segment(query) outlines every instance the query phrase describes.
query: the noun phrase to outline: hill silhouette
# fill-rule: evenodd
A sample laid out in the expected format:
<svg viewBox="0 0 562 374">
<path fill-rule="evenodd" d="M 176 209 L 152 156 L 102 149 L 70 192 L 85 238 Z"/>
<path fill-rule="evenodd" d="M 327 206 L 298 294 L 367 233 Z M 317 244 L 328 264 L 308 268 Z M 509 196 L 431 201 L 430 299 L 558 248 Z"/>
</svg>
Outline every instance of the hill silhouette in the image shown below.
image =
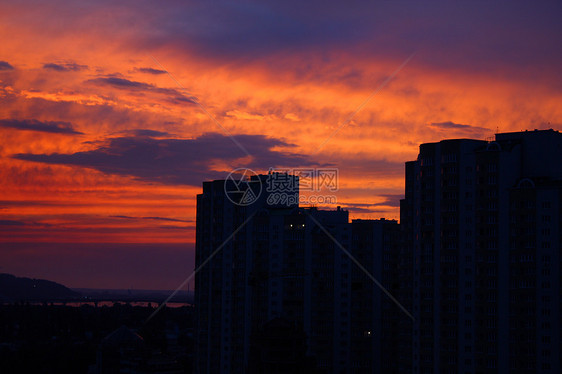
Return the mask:
<svg viewBox="0 0 562 374">
<path fill-rule="evenodd" d="M 22 277 L 17 277 L 13 275 L 4 273 L 0 273 L 0 302 L 36 301 L 42 301 L 65 300 L 80 297 L 80 294 L 58 283 L 52 281 L 39 279 L 34 279 Z"/>
</svg>

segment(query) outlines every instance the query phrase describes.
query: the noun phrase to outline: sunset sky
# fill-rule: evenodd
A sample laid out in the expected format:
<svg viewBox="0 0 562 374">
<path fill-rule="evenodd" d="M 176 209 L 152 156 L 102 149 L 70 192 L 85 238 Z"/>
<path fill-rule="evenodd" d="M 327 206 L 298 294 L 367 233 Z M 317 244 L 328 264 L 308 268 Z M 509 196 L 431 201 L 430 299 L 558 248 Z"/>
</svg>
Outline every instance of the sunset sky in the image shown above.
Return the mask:
<svg viewBox="0 0 562 374">
<path fill-rule="evenodd" d="M 244 166 L 263 173 L 271 167 L 339 168 L 338 205 L 349 209 L 351 218 L 399 218 L 398 204 L 404 189 L 404 162 L 416 158 L 419 144 L 449 138 L 488 138 L 499 132 L 552 128 L 562 131 L 562 4 L 558 1 L 461 2 L 439 1 L 424 2 L 216 1 L 20 1 L 0 0 L 0 272 L 53 280 L 71 287 L 174 289 L 194 270 L 195 195 L 201 192 L 201 181 L 225 178 L 232 169 Z M 249 156 L 230 139 L 229 133 L 248 151 Z"/>
</svg>

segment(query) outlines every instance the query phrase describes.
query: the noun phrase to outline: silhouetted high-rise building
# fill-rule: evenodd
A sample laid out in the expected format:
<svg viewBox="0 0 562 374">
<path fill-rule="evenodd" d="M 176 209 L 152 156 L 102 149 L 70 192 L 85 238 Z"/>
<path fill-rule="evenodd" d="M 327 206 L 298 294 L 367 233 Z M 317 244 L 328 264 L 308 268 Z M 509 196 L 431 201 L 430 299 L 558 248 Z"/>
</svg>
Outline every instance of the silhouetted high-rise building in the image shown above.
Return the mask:
<svg viewBox="0 0 562 374">
<path fill-rule="evenodd" d="M 409 356 L 403 357 L 402 348 L 399 344 L 402 329 L 407 328 L 407 332 L 411 332 L 411 322 L 409 318 L 381 289 L 368 275 L 359 268 L 357 264 L 352 263 L 352 275 L 350 291 L 351 295 L 351 304 L 350 317 L 352 329 L 351 334 L 351 356 L 350 360 L 351 366 L 346 369 L 345 373 L 396 373 L 410 360 Z M 399 292 L 400 272 L 399 260 L 400 248 L 400 227 L 395 220 L 359 220 L 352 220 L 352 242 L 351 248 L 353 256 L 385 289 L 403 305 Z"/>
<path fill-rule="evenodd" d="M 196 267 L 200 268 L 195 278 L 196 334 L 196 350 L 195 367 L 196 373 L 247 373 L 250 360 L 250 339 L 269 318 L 276 316 L 277 298 L 266 305 L 260 305 L 257 300 L 278 295 L 278 285 L 274 286 L 264 294 L 261 288 L 254 285 L 270 263 L 269 247 L 279 247 L 279 236 L 272 235 L 270 244 L 270 224 L 284 229 L 284 220 L 296 205 L 290 204 L 278 209 L 267 203 L 268 194 L 265 190 L 266 175 L 253 175 L 249 181 L 232 179 L 203 182 L 203 193 L 197 196 L 196 237 Z M 279 253 L 271 252 L 271 268 L 278 272 L 280 262 Z M 271 219 L 263 220 L 264 212 L 271 212 Z M 288 193 L 294 193 L 293 188 L 289 187 Z M 296 178 L 289 181 L 298 183 Z"/>
<path fill-rule="evenodd" d="M 407 274 L 399 292 L 411 306 L 415 319 L 410 342 L 406 334 L 400 336 L 400 343 L 411 355 L 412 373 L 527 373 L 534 372 L 557 373 L 561 372 L 561 287 L 562 163 L 562 134 L 551 130 L 497 134 L 494 141 L 462 140 L 449 140 L 421 145 L 418 160 L 406 163 L 406 183 L 405 198 L 401 203 L 401 220 L 405 240 L 400 261 Z"/>
<path fill-rule="evenodd" d="M 349 223 L 348 211 L 340 209 L 325 211 L 314 208 L 301 208 L 296 204 L 271 204 L 270 193 L 261 194 L 253 203 L 246 205 L 232 202 L 224 191 L 232 191 L 232 181 L 217 180 L 203 183 L 203 192 L 197 199 L 196 267 L 203 265 L 196 275 L 196 373 L 380 373 L 384 365 L 392 365 L 387 358 L 397 346 L 394 335 L 385 319 L 393 320 L 400 311 L 381 291 L 363 270 L 368 271 L 386 287 L 391 289 L 396 260 L 399 226 L 396 221 L 381 220 L 377 221 L 359 220 Z M 253 176 L 265 186 L 268 176 Z M 364 269 L 359 268 L 348 254 L 354 256 Z"/>
</svg>

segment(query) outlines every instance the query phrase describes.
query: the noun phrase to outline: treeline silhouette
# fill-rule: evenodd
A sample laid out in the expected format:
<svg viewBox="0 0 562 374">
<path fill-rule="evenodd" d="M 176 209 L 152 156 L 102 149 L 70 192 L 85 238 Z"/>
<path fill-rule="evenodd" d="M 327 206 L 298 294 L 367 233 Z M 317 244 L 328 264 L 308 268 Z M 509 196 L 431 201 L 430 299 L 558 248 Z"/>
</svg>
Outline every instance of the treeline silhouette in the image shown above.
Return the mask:
<svg viewBox="0 0 562 374">
<path fill-rule="evenodd" d="M 146 350 L 142 360 L 149 360 L 151 356 L 167 355 L 167 362 L 175 362 L 175 367 L 180 368 L 182 372 L 191 372 L 191 362 L 193 318 L 193 309 L 187 306 L 176 308 L 163 307 L 148 323 L 144 323 L 157 305 L 144 307 L 117 303 L 112 306 L 95 307 L 90 305 L 75 307 L 49 304 L 37 305 L 26 303 L 0 304 L 0 373 L 26 372 L 31 373 L 83 373 L 96 371 L 96 362 L 101 342 L 114 331 L 124 326 L 136 332 L 143 339 Z"/>
</svg>

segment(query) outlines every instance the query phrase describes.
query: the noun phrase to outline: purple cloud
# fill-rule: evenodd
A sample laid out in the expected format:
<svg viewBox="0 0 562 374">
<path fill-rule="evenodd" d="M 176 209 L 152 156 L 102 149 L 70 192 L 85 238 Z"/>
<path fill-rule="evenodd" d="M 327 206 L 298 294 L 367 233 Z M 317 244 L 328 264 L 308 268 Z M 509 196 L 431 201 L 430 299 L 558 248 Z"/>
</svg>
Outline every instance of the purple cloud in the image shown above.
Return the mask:
<svg viewBox="0 0 562 374">
<path fill-rule="evenodd" d="M 136 129 L 129 132 L 135 136 L 142 137 L 164 137 L 172 135 L 166 132 L 159 131 L 147 129 Z"/>
<path fill-rule="evenodd" d="M 417 50 L 416 63 L 437 68 L 450 68 L 476 72 L 492 69 L 511 74 L 506 68 L 514 68 L 527 75 L 533 74 L 528 67 L 547 66 L 557 72 L 562 62 L 562 49 L 558 48 L 562 27 L 558 16 L 562 10 L 562 3 L 554 1 L 535 3 L 517 0 L 507 9 L 502 3 L 492 3 L 483 8 L 470 3 L 451 3 L 443 0 L 423 3 L 403 2 L 372 2 L 354 3 L 352 7 L 343 2 L 321 1 L 283 1 L 248 1 L 240 3 L 221 1 L 211 3 L 196 1 L 156 10 L 154 21 L 147 27 L 158 29 L 159 33 L 145 32 L 137 42 L 146 47 L 169 45 L 202 55 L 242 63 L 285 53 L 293 54 L 312 50 L 322 53 L 337 49 L 371 58 L 384 57 L 404 58 Z M 270 64 L 287 64 L 285 59 L 267 59 Z M 312 72 L 316 68 L 305 63 Z M 331 59 L 327 53 L 324 61 Z"/>
<path fill-rule="evenodd" d="M 26 223 L 22 221 L 12 220 L 0 220 L 0 226 L 23 226 L 27 225 Z"/>
<path fill-rule="evenodd" d="M 485 134 L 490 131 L 489 129 L 477 126 L 463 124 L 459 124 L 449 121 L 448 122 L 434 123 L 429 123 L 428 126 L 441 130 L 448 131 L 452 130 L 475 137 L 481 137 Z"/>
<path fill-rule="evenodd" d="M 18 120 L 16 119 L 2 119 L 0 122 L 0 127 L 17 129 L 20 130 L 36 131 L 43 132 L 61 134 L 76 135 L 80 135 L 84 133 L 74 130 L 72 124 L 67 122 L 57 121 L 41 121 L 33 119 Z"/>
<path fill-rule="evenodd" d="M 136 217 L 120 215 L 116 215 L 112 216 L 109 216 L 113 218 L 130 219 L 135 220 L 139 219 L 146 220 L 157 220 L 161 221 L 178 222 L 190 223 L 194 221 L 192 220 L 186 220 L 176 219 L 164 217 Z"/>
<path fill-rule="evenodd" d="M 142 82 L 134 81 L 118 77 L 113 76 L 109 77 L 94 78 L 85 82 L 100 86 L 107 86 L 119 89 L 126 90 L 133 92 L 140 92 L 155 93 L 169 96 L 172 101 L 177 102 L 181 102 L 193 104 L 196 104 L 196 98 L 185 95 L 178 90 L 169 88 L 161 88 L 154 85 Z"/>
<path fill-rule="evenodd" d="M 372 209 L 379 207 L 400 207 L 400 199 L 404 198 L 404 194 L 379 194 L 378 196 L 386 198 L 383 202 L 375 203 L 340 203 L 343 207 L 351 212 L 356 213 L 375 213 L 386 212 L 379 209 Z"/>
<path fill-rule="evenodd" d="M 9 63 L 5 61 L 0 61 L 0 71 L 14 70 L 14 67 Z"/>
<path fill-rule="evenodd" d="M 75 63 L 47 63 L 43 65 L 43 69 L 48 69 L 60 72 L 79 71 L 83 70 L 88 69 L 88 66 L 84 65 L 80 65 Z"/>
<path fill-rule="evenodd" d="M 166 71 L 152 68 L 147 67 L 143 67 L 141 68 L 136 68 L 135 71 L 148 74 L 157 75 L 166 74 Z"/>
<path fill-rule="evenodd" d="M 258 171 L 265 171 L 272 167 L 295 167 L 312 164 L 306 156 L 273 150 L 276 147 L 288 147 L 293 146 L 282 140 L 261 135 L 237 135 L 236 139 L 248 150 L 252 157 L 252 161 L 241 161 L 245 156 L 229 137 L 214 133 L 209 133 L 194 139 L 155 138 L 144 136 L 130 136 L 107 139 L 107 143 L 94 150 L 69 154 L 19 154 L 12 156 L 17 159 L 52 164 L 73 165 L 95 169 L 110 174 L 128 175 L 143 180 L 154 181 L 166 184 L 183 184 L 199 186 L 203 180 L 225 178 L 224 173 L 214 171 L 212 166 L 214 162 L 219 161 L 232 165 L 232 169 L 239 167 L 248 167 Z"/>
</svg>

